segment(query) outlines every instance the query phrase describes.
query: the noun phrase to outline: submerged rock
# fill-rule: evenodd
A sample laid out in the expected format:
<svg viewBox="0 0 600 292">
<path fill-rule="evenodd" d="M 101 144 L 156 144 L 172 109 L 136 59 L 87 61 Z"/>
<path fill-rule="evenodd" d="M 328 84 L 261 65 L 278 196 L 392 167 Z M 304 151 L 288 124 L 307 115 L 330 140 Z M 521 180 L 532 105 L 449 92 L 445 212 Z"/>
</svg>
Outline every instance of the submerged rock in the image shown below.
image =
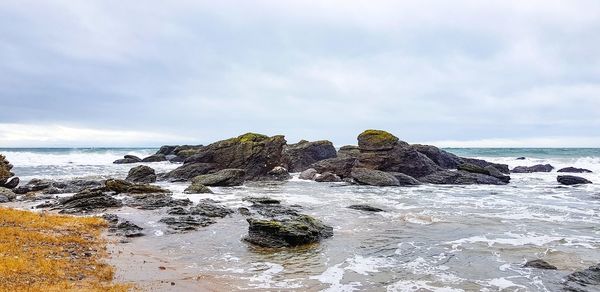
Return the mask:
<svg viewBox="0 0 600 292">
<path fill-rule="evenodd" d="M 314 180 L 314 179 L 318 174 L 317 170 L 316 170 L 313 168 L 309 168 L 309 169 L 302 171 L 299 176 L 299 179 L 308 180 Z"/>
<path fill-rule="evenodd" d="M 591 266 L 584 270 L 575 272 L 567 276 L 564 283 L 565 290 L 569 291 L 584 292 L 600 291 L 600 264 L 596 264 L 598 265 Z"/>
<path fill-rule="evenodd" d="M 268 197 L 245 197 L 241 200 L 243 201 L 247 201 L 254 204 L 261 204 L 265 205 L 276 204 L 280 204 L 281 201 L 279 200 Z"/>
<path fill-rule="evenodd" d="M 548 164 L 537 164 L 539 165 L 529 166 L 518 166 L 511 170 L 512 173 L 526 173 L 545 172 L 551 172 L 554 168 L 552 165 Z"/>
<path fill-rule="evenodd" d="M 245 179 L 245 171 L 242 169 L 224 169 L 214 173 L 196 176 L 192 180 L 193 183 L 198 183 L 202 184 L 206 186 L 238 186 L 243 184 Z"/>
<path fill-rule="evenodd" d="M 168 217 L 160 219 L 159 222 L 164 223 L 172 230 L 177 232 L 181 232 L 190 231 L 196 230 L 201 227 L 206 227 L 217 222 L 207 217 L 191 216 L 182 216 L 180 217 Z"/>
<path fill-rule="evenodd" d="M 346 208 L 370 212 L 382 212 L 385 210 L 368 205 L 362 204 L 358 204 L 356 205 L 351 205 Z"/>
<path fill-rule="evenodd" d="M 152 183 L 156 182 L 157 177 L 155 171 L 155 170 L 150 167 L 143 165 L 142 165 L 131 168 L 126 179 L 128 181 L 136 183 Z"/>
<path fill-rule="evenodd" d="M 104 210 L 108 208 L 117 208 L 123 205 L 121 201 L 99 190 L 85 190 L 70 197 L 60 199 L 55 209 L 59 209 L 61 213 L 67 213 L 69 214 L 94 212 Z"/>
<path fill-rule="evenodd" d="M 290 247 L 303 245 L 318 242 L 323 239 L 333 236 L 333 228 L 324 224 L 320 221 L 307 215 L 300 215 L 292 218 L 280 220 L 270 219 L 260 219 L 248 218 L 247 221 L 249 225 L 248 234 L 244 239 L 246 242 L 263 247 Z"/>
<path fill-rule="evenodd" d="M 354 168 L 351 173 L 351 176 L 357 183 L 366 185 L 379 186 L 399 186 L 400 184 L 394 175 L 382 171 L 363 168 Z"/>
<path fill-rule="evenodd" d="M 561 175 L 557 177 L 557 181 L 562 184 L 565 185 L 570 185 L 587 184 L 591 184 L 592 182 L 584 178 L 576 176 L 568 175 Z"/>
<path fill-rule="evenodd" d="M 545 261 L 540 259 L 535 259 L 537 260 L 532 260 L 525 263 L 523 267 L 525 267 L 541 269 L 556 270 L 557 268 L 556 266 L 552 265 Z"/>
<path fill-rule="evenodd" d="M 479 184 L 504 185 L 506 183 L 494 177 L 486 175 L 476 173 L 472 173 L 463 171 L 459 171 L 443 170 L 424 177 L 419 178 L 419 182 L 420 181 L 424 183 L 437 184 L 456 184 L 460 185 Z"/>
<path fill-rule="evenodd" d="M 183 193 L 190 194 L 194 194 L 209 193 L 213 193 L 211 189 L 204 185 L 200 183 L 193 183 L 183 191 L 185 192 Z"/>
<path fill-rule="evenodd" d="M 137 163 L 142 162 L 142 159 L 136 156 L 132 155 L 125 155 L 123 159 L 119 159 L 114 161 L 113 163 L 116 164 L 124 164 Z"/>
<path fill-rule="evenodd" d="M 283 153 L 283 163 L 290 172 L 300 172 L 306 170 L 312 164 L 319 161 L 330 158 L 335 158 L 337 155 L 336 149 L 331 142 L 326 140 L 310 142 L 303 140 L 298 143 L 285 146 Z"/>
<path fill-rule="evenodd" d="M 207 217 L 218 217 L 222 218 L 235 212 L 231 209 L 216 203 L 217 202 L 206 200 L 202 200 L 195 206 L 190 209 L 190 214 L 195 215 L 199 215 Z"/>
<path fill-rule="evenodd" d="M 492 176 L 500 180 L 505 183 L 509 183 L 510 181 L 510 176 L 505 175 L 503 174 L 496 168 L 491 165 L 484 167 L 469 163 L 464 163 L 458 166 L 458 170 L 479 174 L 485 175 Z"/>
<path fill-rule="evenodd" d="M 592 173 L 592 171 L 587 169 L 581 168 L 570 167 L 566 167 L 559 170 L 556 172 L 563 173 Z"/>
</svg>

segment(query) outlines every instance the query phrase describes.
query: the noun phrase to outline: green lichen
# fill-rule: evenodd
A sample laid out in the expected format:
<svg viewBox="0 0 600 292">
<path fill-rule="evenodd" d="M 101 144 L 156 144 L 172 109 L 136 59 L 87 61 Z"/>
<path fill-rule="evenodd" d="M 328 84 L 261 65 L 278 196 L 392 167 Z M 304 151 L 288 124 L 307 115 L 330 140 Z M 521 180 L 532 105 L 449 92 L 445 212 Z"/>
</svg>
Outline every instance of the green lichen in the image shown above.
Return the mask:
<svg viewBox="0 0 600 292">
<path fill-rule="evenodd" d="M 250 132 L 239 136 L 236 138 L 241 142 L 260 142 L 266 139 L 268 139 L 268 136 L 260 134 Z"/>
<path fill-rule="evenodd" d="M 369 129 L 363 132 L 358 136 L 359 146 L 371 148 L 377 148 L 381 147 L 384 148 L 389 147 L 397 143 L 400 140 L 395 136 L 386 131 Z"/>
</svg>

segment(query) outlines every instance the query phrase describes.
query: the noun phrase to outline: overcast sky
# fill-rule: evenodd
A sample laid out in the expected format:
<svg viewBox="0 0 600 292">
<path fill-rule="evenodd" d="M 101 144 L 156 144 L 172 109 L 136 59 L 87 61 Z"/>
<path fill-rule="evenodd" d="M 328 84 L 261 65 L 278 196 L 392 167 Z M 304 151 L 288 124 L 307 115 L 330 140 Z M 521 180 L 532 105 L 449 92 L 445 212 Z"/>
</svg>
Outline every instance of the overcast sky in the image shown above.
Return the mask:
<svg viewBox="0 0 600 292">
<path fill-rule="evenodd" d="M 206 143 L 250 131 L 268 134 L 285 134 L 288 141 L 328 139 L 339 145 L 356 143 L 356 135 L 366 128 L 386 129 L 406 141 L 434 143 L 445 146 L 600 146 L 600 1 L 519 1 L 322 1 L 56 1 L 0 1 L 0 147 L 21 146 L 151 146 L 172 143 Z"/>
</svg>

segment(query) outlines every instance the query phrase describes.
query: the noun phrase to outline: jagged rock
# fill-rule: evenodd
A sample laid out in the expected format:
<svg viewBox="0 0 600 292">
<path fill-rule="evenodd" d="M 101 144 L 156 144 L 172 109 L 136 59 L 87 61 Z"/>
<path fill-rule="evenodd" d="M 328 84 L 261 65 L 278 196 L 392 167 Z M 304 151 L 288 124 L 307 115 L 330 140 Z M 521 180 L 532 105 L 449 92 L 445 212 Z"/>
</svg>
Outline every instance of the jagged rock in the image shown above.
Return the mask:
<svg viewBox="0 0 600 292">
<path fill-rule="evenodd" d="M 337 157 L 344 158 L 358 158 L 359 154 L 360 154 L 360 150 L 358 146 L 350 145 L 345 145 L 347 146 L 343 146 L 338 150 L 337 155 Z"/>
<path fill-rule="evenodd" d="M 376 151 L 366 152 L 361 150 L 357 166 L 359 167 L 379 170 L 387 172 L 399 172 L 417 178 L 442 170 L 442 168 L 436 164 L 426 156 L 420 153 L 410 146 L 400 146 L 400 144 L 387 151 Z"/>
<path fill-rule="evenodd" d="M 124 164 L 137 163 L 142 162 L 142 159 L 136 156 L 132 155 L 125 155 L 123 159 L 119 159 L 114 161 L 113 163 L 116 164 Z"/>
<path fill-rule="evenodd" d="M 358 135 L 358 146 L 361 151 L 378 151 L 391 150 L 400 143 L 403 146 L 409 146 L 406 142 L 401 141 L 393 135 L 385 131 L 377 130 L 367 130 Z"/>
<path fill-rule="evenodd" d="M 184 159 L 192 156 L 198 153 L 205 146 L 201 145 L 179 145 L 181 146 L 176 146 L 172 153 L 173 154 Z"/>
<path fill-rule="evenodd" d="M 77 193 L 87 189 L 99 188 L 104 186 L 104 182 L 97 180 L 77 179 L 60 181 L 56 181 L 44 179 L 33 179 L 25 185 L 20 186 L 14 189 L 15 193 L 20 194 L 25 194 L 35 192 L 39 192 L 43 194 L 54 194 L 73 193 Z"/>
<path fill-rule="evenodd" d="M 402 173 L 396 172 L 389 172 L 387 173 L 395 177 L 398 181 L 400 186 L 411 186 L 420 185 L 421 183 L 416 179 L 412 177 Z"/>
<path fill-rule="evenodd" d="M 306 170 L 301 172 L 299 176 L 299 179 L 308 180 L 314 180 L 314 179 L 318 174 L 317 170 L 314 169 L 314 168 L 310 168 Z"/>
<path fill-rule="evenodd" d="M 5 188 L 12 189 L 16 188 L 19 184 L 20 183 L 20 179 L 18 177 L 14 177 L 4 184 L 4 186 Z"/>
<path fill-rule="evenodd" d="M 358 204 L 356 205 L 351 205 L 346 208 L 370 212 L 382 212 L 385 210 L 368 205 L 362 204 Z"/>
<path fill-rule="evenodd" d="M 448 152 L 440 149 L 437 147 L 430 145 L 426 145 L 414 144 L 413 146 L 418 152 L 423 154 L 433 161 L 435 163 L 441 167 L 445 169 L 456 169 L 459 165 L 463 164 L 463 160 L 458 156 Z"/>
<path fill-rule="evenodd" d="M 185 158 L 174 155 L 166 155 L 165 158 L 166 159 L 170 162 L 173 163 L 183 163 L 185 160 Z"/>
<path fill-rule="evenodd" d="M 199 202 L 196 206 L 190 208 L 190 214 L 195 215 L 199 215 L 207 217 L 218 217 L 222 218 L 234 213 L 234 211 L 228 208 L 223 206 L 207 200 L 204 200 Z"/>
<path fill-rule="evenodd" d="M 143 228 L 131 222 L 126 220 L 121 222 L 120 221 L 117 215 L 111 214 L 106 214 L 102 216 L 109 224 L 109 227 L 108 231 L 115 234 L 119 236 L 130 237 L 137 237 L 144 236 L 144 233 L 142 233 Z"/>
<path fill-rule="evenodd" d="M 357 183 L 366 185 L 379 186 L 400 186 L 399 182 L 396 177 L 388 173 L 382 171 L 363 168 L 354 168 L 351 172 L 351 176 Z"/>
<path fill-rule="evenodd" d="M 534 268 L 541 269 L 556 270 L 557 268 L 556 266 L 552 265 L 545 261 L 540 259 L 535 259 L 537 260 L 532 260 L 525 263 L 523 267 Z"/>
<path fill-rule="evenodd" d="M 330 158 L 335 158 L 337 155 L 336 149 L 330 141 L 324 141 L 326 140 L 310 142 L 303 140 L 298 143 L 285 146 L 284 148 L 283 155 L 283 163 L 290 172 L 300 172 L 305 170 L 312 164 L 319 161 Z"/>
<path fill-rule="evenodd" d="M 290 247 L 303 245 L 318 242 L 323 239 L 333 236 L 333 228 L 324 224 L 320 221 L 307 215 L 299 215 L 292 218 L 279 220 L 273 219 L 267 220 L 250 218 L 246 219 L 249 224 L 248 234 L 244 239 L 246 242 L 263 247 Z"/>
<path fill-rule="evenodd" d="M 124 180 L 116 179 L 109 179 L 105 181 L 105 186 L 103 189 L 106 191 L 112 191 L 116 193 L 142 194 L 153 193 L 171 193 L 170 191 L 157 186 L 146 184 L 138 184 L 129 182 Z"/>
<path fill-rule="evenodd" d="M 196 176 L 192 180 L 193 183 L 198 183 L 202 184 L 206 186 L 238 186 L 243 184 L 245 179 L 245 171 L 242 169 L 224 169 L 214 173 Z"/>
<path fill-rule="evenodd" d="M 464 163 L 468 163 L 472 164 L 485 168 L 489 166 L 491 166 L 495 168 L 499 171 L 504 174 L 508 174 L 510 173 L 508 165 L 504 164 L 492 163 L 484 160 L 471 158 L 467 158 L 461 157 L 462 162 Z"/>
<path fill-rule="evenodd" d="M 241 169 L 245 170 L 245 179 L 250 180 L 259 180 L 264 179 L 268 172 L 275 167 L 280 165 L 282 161 L 283 151 L 286 142 L 283 136 L 278 136 L 268 137 L 264 135 L 248 133 L 238 137 L 216 142 L 197 150 L 197 153 L 185 160 L 184 166 L 191 163 L 209 163 L 213 164 L 215 170 L 230 169 Z"/>
<path fill-rule="evenodd" d="M 559 170 L 556 172 L 563 173 L 592 173 L 592 171 L 587 169 L 581 168 L 570 167 L 566 167 Z"/>
<path fill-rule="evenodd" d="M 181 217 L 168 217 L 160 219 L 159 222 L 164 223 L 171 229 L 174 231 L 181 232 L 196 230 L 200 227 L 205 227 L 217 222 L 209 218 L 204 217 L 188 216 L 183 216 Z"/>
<path fill-rule="evenodd" d="M 600 264 L 596 264 L 598 265 L 591 266 L 584 270 L 575 272 L 567 276 L 564 282 L 564 286 L 566 291 L 582 292 L 595 292 L 600 291 Z"/>
<path fill-rule="evenodd" d="M 551 172 L 554 168 L 552 165 L 548 164 L 543 165 L 539 164 L 540 165 L 528 166 L 518 166 L 511 170 L 512 173 L 526 173 L 545 172 Z"/>
<path fill-rule="evenodd" d="M 189 194 L 194 194 L 209 193 L 213 193 L 211 189 L 204 185 L 200 183 L 192 183 L 189 187 L 184 190 L 184 193 Z"/>
<path fill-rule="evenodd" d="M 341 182 L 342 180 L 340 177 L 333 173 L 329 172 L 325 172 L 321 174 L 316 175 L 314 180 L 318 182 Z"/>
<path fill-rule="evenodd" d="M 464 163 L 458 166 L 458 170 L 464 171 L 472 173 L 481 174 L 495 177 L 505 183 L 509 183 L 510 181 L 510 176 L 503 175 L 498 169 L 491 165 L 489 165 L 485 167 L 481 167 L 477 165 L 469 163 Z"/>
<path fill-rule="evenodd" d="M 178 146 L 168 145 L 163 145 L 165 146 L 161 146 L 159 150 L 156 153 L 156 155 L 163 155 L 165 156 L 174 154 L 174 152 L 177 147 Z"/>
<path fill-rule="evenodd" d="M 322 173 L 329 172 L 337 175 L 342 178 L 350 177 L 351 170 L 356 165 L 357 159 L 350 157 L 340 157 L 338 158 L 333 158 L 322 160 L 318 162 L 311 165 L 311 168 L 314 168 L 318 173 Z"/>
<path fill-rule="evenodd" d="M 152 183 L 156 182 L 157 177 L 155 171 L 155 170 L 150 167 L 143 165 L 142 165 L 131 168 L 126 179 L 128 181 L 136 183 Z"/>
<path fill-rule="evenodd" d="M 570 185 L 587 184 L 591 184 L 592 182 L 584 178 L 576 176 L 568 175 L 561 175 L 557 177 L 557 181 L 562 184 L 565 185 Z"/>
<path fill-rule="evenodd" d="M 461 185 L 476 184 L 481 184 L 502 185 L 506 184 L 506 183 L 494 177 L 486 175 L 461 171 L 443 170 L 424 177 L 419 178 L 419 182 L 420 181 L 424 183 L 437 184 L 457 184 Z"/>
<path fill-rule="evenodd" d="M 0 187 L 4 187 L 10 189 L 12 189 L 18 186 L 19 182 L 19 178 L 17 177 L 13 177 L 15 173 L 11 172 L 13 165 L 9 163 L 6 159 L 4 155 L 0 154 Z"/>
<path fill-rule="evenodd" d="M 277 166 L 267 173 L 267 175 L 264 179 L 278 181 L 282 181 L 290 179 L 291 177 L 287 169 L 281 166 Z"/>
<path fill-rule="evenodd" d="M 199 175 L 206 174 L 216 169 L 214 163 L 187 163 L 167 173 L 163 178 L 173 182 L 176 181 L 187 181 Z"/>
<path fill-rule="evenodd" d="M 167 161 L 166 156 L 162 154 L 154 154 L 142 159 L 142 162 L 160 162 Z"/>
<path fill-rule="evenodd" d="M 0 188 L 0 197 L 2 197 L 6 198 L 6 202 L 14 200 L 16 198 L 16 194 L 11 190 L 7 188 L 1 187 Z"/>
<path fill-rule="evenodd" d="M 125 199 L 125 204 L 129 206 L 144 210 L 152 210 L 167 207 L 188 206 L 193 204 L 189 199 L 174 199 L 170 194 L 160 193 L 155 193 L 153 194 L 137 194 Z"/>
<path fill-rule="evenodd" d="M 103 210 L 109 208 L 117 208 L 123 205 L 121 201 L 99 190 L 85 190 L 70 197 L 60 199 L 56 208 L 56 209 L 60 209 L 60 213 L 66 213 L 70 214 L 79 213 L 85 213 Z"/>
</svg>

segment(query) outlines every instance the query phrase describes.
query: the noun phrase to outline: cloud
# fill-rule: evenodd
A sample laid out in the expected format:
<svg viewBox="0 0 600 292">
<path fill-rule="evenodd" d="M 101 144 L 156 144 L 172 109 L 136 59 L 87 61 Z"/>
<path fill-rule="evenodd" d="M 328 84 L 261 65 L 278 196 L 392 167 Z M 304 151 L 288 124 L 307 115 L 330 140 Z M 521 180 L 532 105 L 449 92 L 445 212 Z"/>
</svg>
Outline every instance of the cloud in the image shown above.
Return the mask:
<svg viewBox="0 0 600 292">
<path fill-rule="evenodd" d="M 600 28 L 600 1 L 475 1 L 463 0 L 451 2 L 428 1 L 177 1 L 168 5 L 160 1 L 90 1 L 74 3 L 70 1 L 3 1 L 0 5 L 0 123 L 39 126 L 48 124 L 119 132 L 156 133 L 157 145 L 173 136 L 189 141 L 207 142 L 251 131 L 286 135 L 291 142 L 301 139 L 331 139 L 337 144 L 354 144 L 356 135 L 365 128 L 387 129 L 407 141 L 483 141 L 491 139 L 516 139 L 524 142 L 533 137 L 584 137 L 599 127 L 600 106 L 600 40 L 596 35 Z M 67 140 L 66 144 L 86 141 Z"/>
</svg>

